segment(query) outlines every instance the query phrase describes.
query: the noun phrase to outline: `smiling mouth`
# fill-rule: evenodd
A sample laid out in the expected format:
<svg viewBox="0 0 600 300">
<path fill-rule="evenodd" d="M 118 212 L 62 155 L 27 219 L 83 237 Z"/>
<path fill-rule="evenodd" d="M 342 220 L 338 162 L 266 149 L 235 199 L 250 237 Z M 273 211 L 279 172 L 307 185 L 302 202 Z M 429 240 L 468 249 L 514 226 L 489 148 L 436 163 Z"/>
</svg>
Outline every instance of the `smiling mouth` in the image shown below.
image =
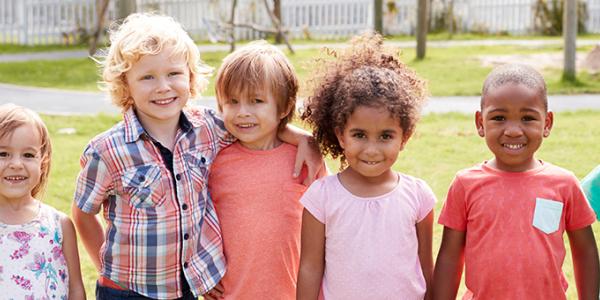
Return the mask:
<svg viewBox="0 0 600 300">
<path fill-rule="evenodd" d="M 11 182 L 20 182 L 25 180 L 29 177 L 21 176 L 6 176 L 5 175 L 4 180 Z"/>
<path fill-rule="evenodd" d="M 511 150 L 518 150 L 524 147 L 526 145 L 524 144 L 503 144 L 501 145 L 505 148 L 507 148 Z"/>
<path fill-rule="evenodd" d="M 379 163 L 379 161 L 368 161 L 362 160 L 362 162 L 368 165 L 375 165 Z"/>
<path fill-rule="evenodd" d="M 236 126 L 244 129 L 251 128 L 256 126 L 256 124 L 249 123 L 246 123 L 242 124 L 236 124 Z"/>
<path fill-rule="evenodd" d="M 170 98 L 154 100 L 152 102 L 159 105 L 165 105 L 169 104 L 173 102 L 178 98 L 176 97 L 172 97 Z"/>
</svg>

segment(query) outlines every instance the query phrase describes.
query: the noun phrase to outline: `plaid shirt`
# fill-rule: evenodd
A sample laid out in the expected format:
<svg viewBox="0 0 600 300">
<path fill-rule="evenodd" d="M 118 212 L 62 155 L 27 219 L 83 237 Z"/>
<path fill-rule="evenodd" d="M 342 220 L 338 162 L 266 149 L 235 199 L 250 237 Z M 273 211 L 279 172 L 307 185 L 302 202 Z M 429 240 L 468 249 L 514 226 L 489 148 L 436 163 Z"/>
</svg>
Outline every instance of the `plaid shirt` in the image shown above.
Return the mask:
<svg viewBox="0 0 600 300">
<path fill-rule="evenodd" d="M 183 113 L 191 125 L 180 128 L 177 133 L 175 146 L 173 150 L 173 171 L 175 178 L 171 175 L 159 151 L 143 128 L 132 109 L 124 113 L 124 120 L 90 141 L 83 153 L 80 162 L 82 169 L 78 177 L 75 198 L 76 205 L 85 213 L 96 214 L 103 208 L 103 216 L 106 221 L 105 242 L 100 250 L 101 270 L 102 275 L 133 291 L 152 298 L 177 298 L 182 296 L 180 276 L 182 269 L 193 293 L 198 296 L 209 290 L 219 282 L 225 271 L 225 260 L 223 255 L 221 234 L 215 210 L 207 191 L 207 180 L 210 166 L 218 151 L 232 142 L 232 138 L 225 130 L 223 122 L 209 109 L 195 107 L 183 109 Z"/>
</svg>

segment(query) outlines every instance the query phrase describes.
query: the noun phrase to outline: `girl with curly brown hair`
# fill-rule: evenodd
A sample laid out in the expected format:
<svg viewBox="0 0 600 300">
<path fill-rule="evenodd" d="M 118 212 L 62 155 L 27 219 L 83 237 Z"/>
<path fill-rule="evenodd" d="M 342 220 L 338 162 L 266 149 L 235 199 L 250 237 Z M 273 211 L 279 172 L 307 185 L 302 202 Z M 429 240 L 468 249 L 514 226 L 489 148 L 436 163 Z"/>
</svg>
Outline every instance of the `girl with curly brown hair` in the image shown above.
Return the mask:
<svg viewBox="0 0 600 300">
<path fill-rule="evenodd" d="M 311 185 L 300 200 L 305 207 L 303 216 L 300 267 L 296 299 L 352 299 L 365 296 L 372 299 L 421 299 L 430 297 L 430 286 L 433 269 L 432 248 L 433 208 L 436 201 L 434 194 L 423 180 L 392 170 L 398 155 L 413 133 L 425 95 L 425 84 L 392 53 L 384 48 L 381 35 L 363 35 L 353 39 L 350 47 L 338 53 L 329 51 L 335 59 L 317 63 L 321 68 L 313 82 L 315 86 L 313 96 L 309 98 L 302 118 L 313 127 L 313 134 L 320 146 L 323 154 L 341 159 L 343 170 L 338 174 L 322 178 Z"/>
</svg>

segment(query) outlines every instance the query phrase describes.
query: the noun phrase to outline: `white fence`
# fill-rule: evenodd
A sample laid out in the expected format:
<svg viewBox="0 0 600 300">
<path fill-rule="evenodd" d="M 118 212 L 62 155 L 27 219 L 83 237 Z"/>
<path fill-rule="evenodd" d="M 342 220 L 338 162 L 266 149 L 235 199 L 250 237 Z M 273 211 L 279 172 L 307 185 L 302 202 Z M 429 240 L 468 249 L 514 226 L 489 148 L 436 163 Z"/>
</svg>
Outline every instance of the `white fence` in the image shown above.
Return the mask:
<svg viewBox="0 0 600 300">
<path fill-rule="evenodd" d="M 59 44 L 72 42 L 82 32 L 91 32 L 97 21 L 96 0 L 0 0 L 0 43 L 37 44 Z M 282 21 L 293 37 L 332 38 L 341 38 L 373 28 L 373 0 L 282 0 Z M 533 4 L 536 0 L 454 0 L 454 16 L 460 31 L 505 32 L 513 34 L 523 34 L 531 32 L 533 28 Z M 228 21 L 231 4 L 231 0 L 136 0 L 137 11 L 155 11 L 172 16 L 184 25 L 195 39 L 206 39 L 216 23 Z M 392 34 L 414 34 L 416 26 L 416 0 L 395 0 L 392 6 L 384 1 L 384 27 L 386 32 Z M 262 0 L 238 0 L 235 23 L 251 23 L 266 26 L 272 26 Z M 600 0 L 583 0 L 587 5 L 588 16 L 586 26 L 587 32 L 600 33 Z M 251 39 L 262 37 L 261 34 L 245 28 L 236 28 L 235 34 L 236 38 Z M 444 10 L 450 0 L 433 0 L 432 16 Z M 116 14 L 115 1 L 109 1 L 108 18 L 113 21 Z"/>
</svg>

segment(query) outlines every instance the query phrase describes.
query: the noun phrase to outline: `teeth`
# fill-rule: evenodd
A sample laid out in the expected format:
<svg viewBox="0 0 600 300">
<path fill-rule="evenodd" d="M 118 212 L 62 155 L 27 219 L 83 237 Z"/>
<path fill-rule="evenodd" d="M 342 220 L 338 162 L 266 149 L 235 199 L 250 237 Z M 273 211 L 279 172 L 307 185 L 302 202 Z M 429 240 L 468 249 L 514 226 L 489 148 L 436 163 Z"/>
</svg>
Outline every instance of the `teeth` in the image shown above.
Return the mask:
<svg viewBox="0 0 600 300">
<path fill-rule="evenodd" d="M 249 128 L 254 126 L 254 124 L 239 124 L 236 126 L 243 128 Z"/>
<path fill-rule="evenodd" d="M 369 165 L 374 165 L 378 163 L 377 161 L 365 161 L 363 162 Z"/>
<path fill-rule="evenodd" d="M 24 180 L 27 178 L 23 176 L 5 176 L 7 177 L 3 177 L 7 180 L 13 181 Z"/>
<path fill-rule="evenodd" d="M 168 104 L 174 101 L 175 98 L 167 98 L 169 99 L 155 100 L 154 101 L 155 103 L 161 105 Z"/>
<path fill-rule="evenodd" d="M 503 146 L 510 149 L 515 150 L 522 148 L 525 145 L 521 144 L 503 144 Z"/>
</svg>

